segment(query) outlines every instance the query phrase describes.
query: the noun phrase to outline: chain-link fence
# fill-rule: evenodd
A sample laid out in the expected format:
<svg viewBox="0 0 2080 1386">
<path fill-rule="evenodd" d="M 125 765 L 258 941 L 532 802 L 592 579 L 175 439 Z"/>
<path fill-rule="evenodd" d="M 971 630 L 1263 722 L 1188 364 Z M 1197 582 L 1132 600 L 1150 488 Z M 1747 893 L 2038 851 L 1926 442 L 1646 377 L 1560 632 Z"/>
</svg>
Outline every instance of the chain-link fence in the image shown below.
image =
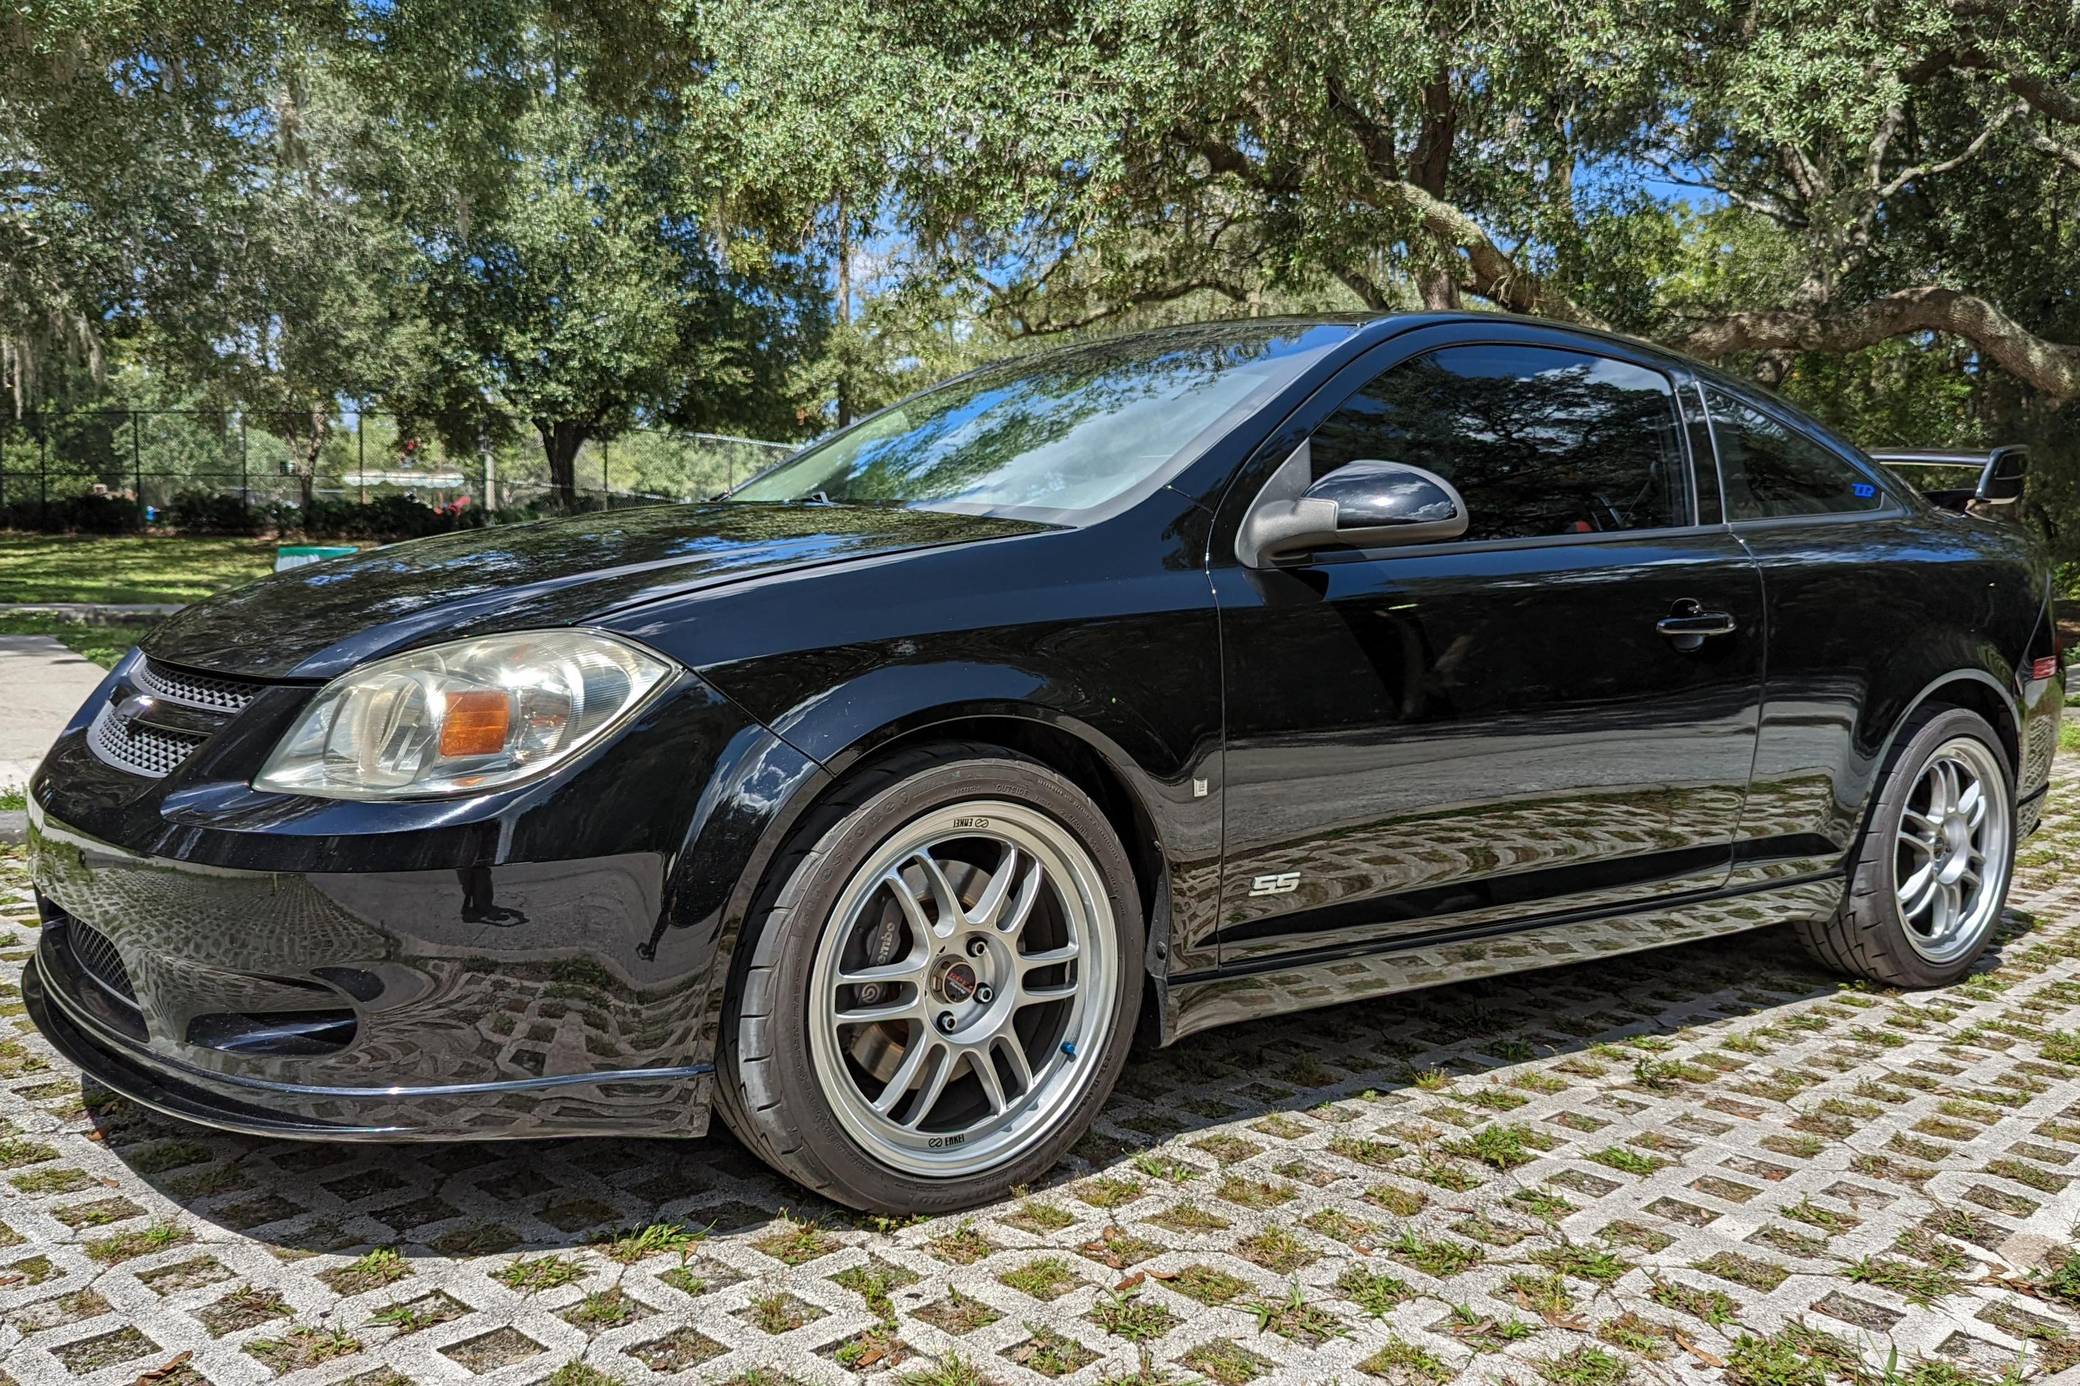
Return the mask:
<svg viewBox="0 0 2080 1386">
<path fill-rule="evenodd" d="M 166 514 L 179 494 L 199 492 L 237 498 L 255 510 L 303 504 L 307 499 L 358 502 L 403 495 L 435 507 L 461 500 L 494 510 L 538 499 L 552 490 L 547 454 L 532 427 L 517 426 L 514 441 L 486 448 L 452 452 L 436 438 L 408 433 L 394 415 L 349 411 L 314 422 L 311 416 L 183 409 L 105 409 L 45 413 L 0 419 L 0 514 L 33 517 L 87 495 L 131 500 L 146 524 Z M 574 466 L 577 492 L 596 505 L 652 499 L 697 499 L 723 491 L 794 450 L 797 445 L 710 434 L 643 428 L 581 445 Z"/>
</svg>

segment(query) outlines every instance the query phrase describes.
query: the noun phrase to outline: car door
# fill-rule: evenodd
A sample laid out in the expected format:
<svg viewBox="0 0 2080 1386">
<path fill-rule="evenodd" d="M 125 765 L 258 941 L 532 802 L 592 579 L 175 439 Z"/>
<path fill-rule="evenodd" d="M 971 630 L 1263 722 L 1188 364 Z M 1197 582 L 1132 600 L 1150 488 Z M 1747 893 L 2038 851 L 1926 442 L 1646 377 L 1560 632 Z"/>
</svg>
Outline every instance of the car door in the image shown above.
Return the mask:
<svg viewBox="0 0 2080 1386">
<path fill-rule="evenodd" d="M 1940 677 L 1987 662 L 1978 648 L 1950 643 L 1934 613 L 1967 613 L 1964 623 L 1986 630 L 1996 625 L 1992 599 L 2000 575 L 1975 544 L 1960 542 L 1957 523 L 1904 502 L 1903 484 L 1773 399 L 1714 379 L 1700 384 L 1716 446 L 1730 526 L 1758 561 L 1766 599 L 1771 651 L 1750 794 L 1735 847 L 1735 882 L 1760 882 L 1834 872 L 1858 837 L 1888 736 L 1915 696 Z"/>
<path fill-rule="evenodd" d="M 1304 466 L 1313 481 L 1363 459 L 1413 463 L 1449 480 L 1465 499 L 1470 527 L 1460 540 L 1388 548 L 1322 550 L 1261 567 L 1217 558 L 1210 567 L 1220 610 L 1226 714 L 1220 966 L 1285 954 L 1365 950 L 1429 931 L 1498 928 L 1722 885 L 1750 772 L 1762 672 L 1761 597 L 1755 563 L 1722 523 L 1698 525 L 1699 471 L 1672 367 L 1599 338 L 1505 324 L 1431 329 L 1388 343 L 1319 392 L 1275 442 L 1305 438 L 1280 470 Z M 1664 633 L 1668 617 L 1724 616 L 1722 635 Z M 1237 524 L 1254 501 L 1246 495 L 1222 507 Z"/>
</svg>

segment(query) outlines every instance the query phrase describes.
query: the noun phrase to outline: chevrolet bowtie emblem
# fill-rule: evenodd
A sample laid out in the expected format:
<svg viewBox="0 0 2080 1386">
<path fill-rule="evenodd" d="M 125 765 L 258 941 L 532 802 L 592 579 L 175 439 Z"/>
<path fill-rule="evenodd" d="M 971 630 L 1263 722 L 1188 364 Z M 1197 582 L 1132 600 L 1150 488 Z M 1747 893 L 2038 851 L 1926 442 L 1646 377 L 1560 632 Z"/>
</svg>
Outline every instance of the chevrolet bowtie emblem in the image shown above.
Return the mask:
<svg viewBox="0 0 2080 1386">
<path fill-rule="evenodd" d="M 149 714 L 156 705 L 156 700 L 150 695 L 134 694 L 120 701 L 115 710 L 115 716 L 121 721 L 127 724 Z"/>
</svg>

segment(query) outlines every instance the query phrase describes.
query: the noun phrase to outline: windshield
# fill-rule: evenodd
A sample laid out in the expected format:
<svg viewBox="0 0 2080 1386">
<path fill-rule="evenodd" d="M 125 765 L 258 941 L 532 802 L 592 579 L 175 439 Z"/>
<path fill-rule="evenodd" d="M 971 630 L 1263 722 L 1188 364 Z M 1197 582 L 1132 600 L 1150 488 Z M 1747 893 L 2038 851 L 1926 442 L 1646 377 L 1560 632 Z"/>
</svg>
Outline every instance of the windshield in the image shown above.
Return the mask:
<svg viewBox="0 0 2080 1386">
<path fill-rule="evenodd" d="M 983 368 L 893 406 L 775 466 L 728 494 L 731 500 L 879 503 L 1047 520 L 1083 521 L 1149 493 L 1355 329 L 1341 324 L 1245 322 L 1169 329 L 1022 358 Z"/>
</svg>

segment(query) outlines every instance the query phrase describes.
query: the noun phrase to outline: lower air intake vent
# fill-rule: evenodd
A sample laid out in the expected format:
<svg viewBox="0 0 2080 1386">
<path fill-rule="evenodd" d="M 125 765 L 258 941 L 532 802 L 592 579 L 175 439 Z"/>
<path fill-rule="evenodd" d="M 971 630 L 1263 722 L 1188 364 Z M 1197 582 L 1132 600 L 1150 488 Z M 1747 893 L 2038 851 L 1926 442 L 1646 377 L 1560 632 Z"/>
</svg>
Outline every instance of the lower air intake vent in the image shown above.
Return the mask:
<svg viewBox="0 0 2080 1386">
<path fill-rule="evenodd" d="M 97 929 L 75 918 L 69 918 L 63 927 L 75 962 L 83 972 L 116 998 L 134 1008 L 139 1006 L 138 998 L 123 962 L 113 943 Z"/>
</svg>

